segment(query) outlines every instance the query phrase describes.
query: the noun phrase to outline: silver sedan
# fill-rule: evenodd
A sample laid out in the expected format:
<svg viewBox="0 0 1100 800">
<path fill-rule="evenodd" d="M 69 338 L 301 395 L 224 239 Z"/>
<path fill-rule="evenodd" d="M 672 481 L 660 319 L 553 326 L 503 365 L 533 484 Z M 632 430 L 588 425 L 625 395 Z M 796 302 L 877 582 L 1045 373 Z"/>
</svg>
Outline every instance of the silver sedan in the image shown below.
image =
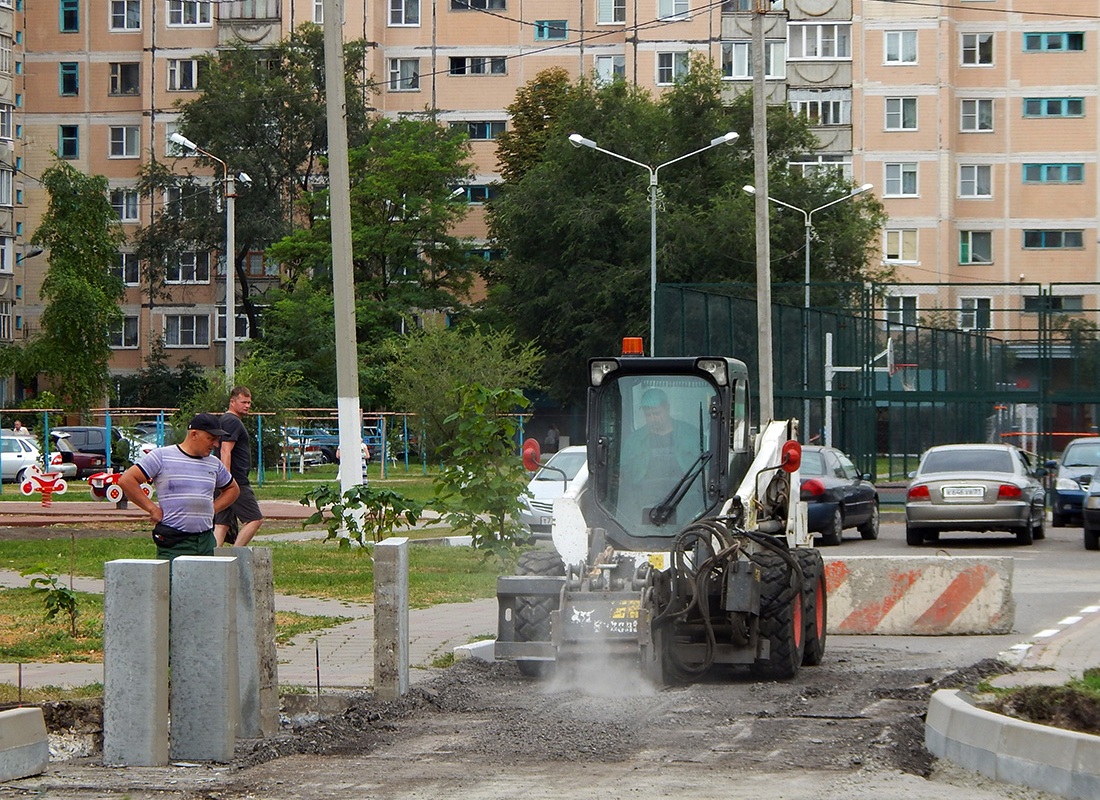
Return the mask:
<svg viewBox="0 0 1100 800">
<path fill-rule="evenodd" d="M 1018 544 L 1027 545 L 1044 537 L 1045 490 L 1039 480 L 1047 470 L 1036 466 L 1029 454 L 1011 445 L 974 443 L 936 446 L 925 452 L 909 486 L 905 504 L 907 545 L 920 545 L 927 541 L 937 541 L 942 531 L 1006 531 L 1015 534 Z"/>
</svg>

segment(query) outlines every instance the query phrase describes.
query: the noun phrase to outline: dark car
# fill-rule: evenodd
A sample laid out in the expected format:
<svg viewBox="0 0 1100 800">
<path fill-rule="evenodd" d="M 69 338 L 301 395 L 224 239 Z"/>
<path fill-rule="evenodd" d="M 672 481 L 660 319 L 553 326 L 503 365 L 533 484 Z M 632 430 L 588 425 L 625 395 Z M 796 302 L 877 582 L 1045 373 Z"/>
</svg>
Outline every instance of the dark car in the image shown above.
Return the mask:
<svg viewBox="0 0 1100 800">
<path fill-rule="evenodd" d="M 104 469 L 106 463 L 107 447 L 107 426 L 58 426 L 52 430 L 68 433 L 68 442 L 76 453 L 100 455 L 102 459 L 98 467 L 88 472 L 81 470 L 77 473 L 79 477 L 86 477 Z M 135 443 L 121 427 L 111 426 L 112 450 L 111 448 L 112 467 L 121 468 L 129 465 L 135 458 L 140 456 L 140 452 L 135 452 Z"/>
<path fill-rule="evenodd" d="M 1084 541 L 1085 549 L 1090 550 L 1100 550 L 1100 469 L 1098 469 L 1089 482 L 1088 491 L 1085 496 L 1082 509 Z"/>
<path fill-rule="evenodd" d="M 1089 491 L 1093 474 L 1100 465 L 1100 437 L 1083 437 L 1071 440 L 1058 462 L 1048 462 L 1048 466 L 1052 468 L 1057 467 L 1054 483 L 1051 523 L 1053 527 L 1064 527 L 1070 524 L 1082 524 L 1082 506 L 1085 496 Z"/>
<path fill-rule="evenodd" d="M 820 534 L 821 545 L 840 545 L 844 529 L 857 528 L 863 539 L 873 540 L 879 536 L 879 496 L 869 474 L 861 474 L 847 455 L 834 448 L 819 446 L 804 446 L 802 450 L 800 473 L 801 488 L 800 499 L 807 503 L 808 532 Z"/>
<path fill-rule="evenodd" d="M 1036 467 L 1030 455 L 1012 445 L 993 443 L 937 445 L 924 453 L 908 489 L 905 506 L 907 545 L 919 545 L 927 541 L 937 541 L 942 531 L 1006 531 L 1015 534 L 1018 545 L 1031 545 L 1034 539 L 1044 539 L 1045 490 L 1039 479 L 1047 474 L 1045 467 Z"/>
</svg>

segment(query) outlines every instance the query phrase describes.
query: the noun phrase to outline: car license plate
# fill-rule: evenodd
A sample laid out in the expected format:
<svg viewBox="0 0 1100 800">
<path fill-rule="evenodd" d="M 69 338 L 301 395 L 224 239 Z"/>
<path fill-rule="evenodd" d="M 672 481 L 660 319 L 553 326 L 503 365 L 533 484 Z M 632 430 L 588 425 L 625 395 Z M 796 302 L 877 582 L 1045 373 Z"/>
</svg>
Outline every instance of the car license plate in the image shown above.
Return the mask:
<svg viewBox="0 0 1100 800">
<path fill-rule="evenodd" d="M 942 493 L 943 499 L 983 499 L 985 491 L 984 487 L 976 486 L 971 487 L 965 486 L 943 487 Z"/>
</svg>

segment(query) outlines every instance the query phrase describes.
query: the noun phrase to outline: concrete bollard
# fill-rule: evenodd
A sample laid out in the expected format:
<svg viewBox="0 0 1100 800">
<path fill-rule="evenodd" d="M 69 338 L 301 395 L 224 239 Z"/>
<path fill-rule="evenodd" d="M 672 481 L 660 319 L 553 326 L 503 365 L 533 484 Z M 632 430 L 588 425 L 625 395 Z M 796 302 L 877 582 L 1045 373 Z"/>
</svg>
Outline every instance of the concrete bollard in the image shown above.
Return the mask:
<svg viewBox="0 0 1100 800">
<path fill-rule="evenodd" d="M 890 556 L 825 557 L 829 634 L 938 635 L 995 634 L 1012 632 L 1015 607 L 1012 593 L 1013 561 L 1012 557 Z"/>
<path fill-rule="evenodd" d="M 229 762 L 233 756 L 239 717 L 239 686 L 237 640 L 237 558 L 218 556 L 179 556 L 172 563 L 170 650 L 171 683 L 170 688 L 171 723 L 170 754 L 173 759 Z"/>
<path fill-rule="evenodd" d="M 375 640 L 374 681 L 375 696 L 385 700 L 397 699 L 408 691 L 409 677 L 408 546 L 408 538 L 395 536 L 377 543 L 374 549 L 374 636 Z"/>
<path fill-rule="evenodd" d="M 44 773 L 48 769 L 49 759 L 49 743 L 42 708 L 18 708 L 0 712 L 0 782 L 6 782 Z"/>
<path fill-rule="evenodd" d="M 104 569 L 104 621 L 103 644 L 104 663 L 103 734 L 103 763 L 115 766 L 165 766 L 169 758 L 168 701 L 169 589 L 170 563 L 165 560 L 120 559 L 107 562 Z"/>
<path fill-rule="evenodd" d="M 261 738 L 273 735 L 278 731 L 279 713 L 272 550 L 268 548 L 233 547 L 218 551 L 237 557 L 237 639 L 239 674 L 240 721 L 238 732 L 239 738 Z"/>
</svg>

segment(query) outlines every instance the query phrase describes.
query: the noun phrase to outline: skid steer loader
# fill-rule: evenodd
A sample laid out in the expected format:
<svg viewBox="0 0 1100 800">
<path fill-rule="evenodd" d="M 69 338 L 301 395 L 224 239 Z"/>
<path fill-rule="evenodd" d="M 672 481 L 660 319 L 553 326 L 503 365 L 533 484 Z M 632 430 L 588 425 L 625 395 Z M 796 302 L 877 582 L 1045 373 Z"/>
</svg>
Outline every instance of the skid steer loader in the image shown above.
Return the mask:
<svg viewBox="0 0 1100 800">
<path fill-rule="evenodd" d="M 755 433 L 750 426 L 748 371 L 743 361 L 725 357 L 643 357 L 640 339 L 626 339 L 623 357 L 589 360 L 587 465 L 554 504 L 551 550 L 531 550 L 520 557 L 516 576 L 499 577 L 496 658 L 515 660 L 526 675 L 546 675 L 556 663 L 588 657 L 621 656 L 638 661 L 644 674 L 657 685 L 692 680 L 716 665 L 742 664 L 763 679 L 788 679 L 802 666 L 820 663 L 825 650 L 826 604 L 823 562 L 806 530 L 805 506 L 799 502 L 797 421 L 770 421 Z M 523 446 L 528 469 L 537 467 L 537 442 Z"/>
</svg>

